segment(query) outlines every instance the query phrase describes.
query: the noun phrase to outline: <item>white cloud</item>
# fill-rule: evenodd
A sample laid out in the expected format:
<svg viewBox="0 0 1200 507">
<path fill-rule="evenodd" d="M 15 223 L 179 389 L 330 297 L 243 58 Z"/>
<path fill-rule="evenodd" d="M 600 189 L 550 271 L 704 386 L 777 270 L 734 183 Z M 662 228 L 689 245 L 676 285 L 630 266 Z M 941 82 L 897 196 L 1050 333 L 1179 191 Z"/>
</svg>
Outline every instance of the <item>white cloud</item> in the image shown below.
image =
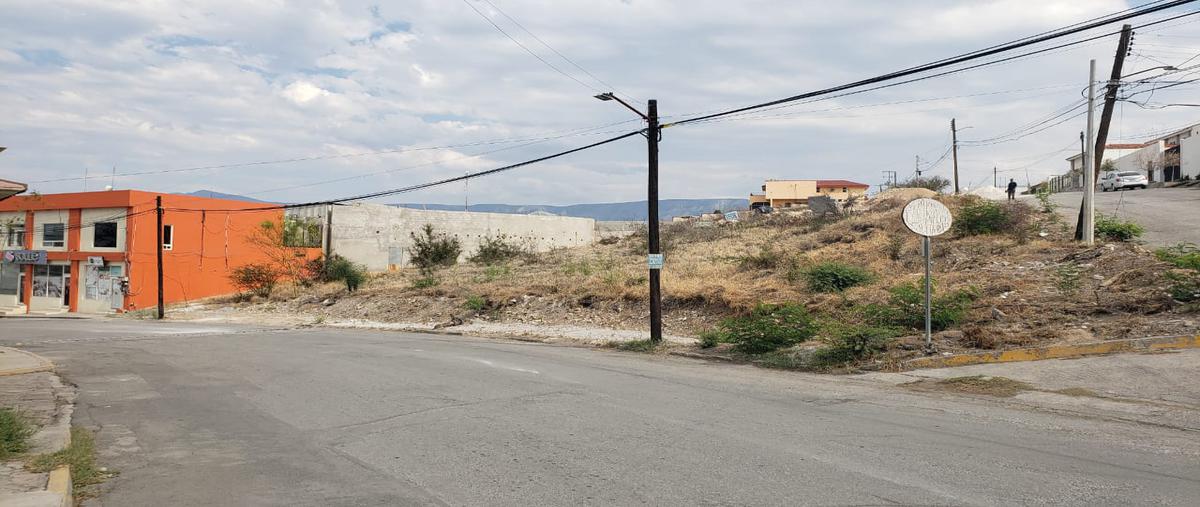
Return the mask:
<svg viewBox="0 0 1200 507">
<path fill-rule="evenodd" d="M 591 97 L 612 87 L 641 104 L 656 97 L 665 116 L 724 109 L 833 85 L 988 46 L 1130 7 L 1121 0 L 934 0 L 923 2 L 861 0 L 849 8 L 841 2 L 768 0 L 726 1 L 506 0 L 498 5 L 541 38 L 607 83 L 597 82 L 497 15 L 490 17 L 549 62 L 589 84 L 583 86 L 550 69 L 504 37 L 461 2 L 409 0 L 378 5 L 365 1 L 295 1 L 124 2 L 12 0 L 0 22 L 0 137 L 10 149 L 0 156 L 0 177 L 27 181 L 78 176 L 82 166 L 113 166 L 124 172 L 479 142 L 500 138 L 539 139 L 630 119 L 629 111 Z M 965 139 L 983 139 L 1032 122 L 1078 97 L 1089 58 L 1097 58 L 1104 74 L 1116 40 L 1108 38 L 1064 51 L 954 76 L 766 113 L 805 112 L 797 115 L 669 129 L 663 133 L 663 197 L 739 196 L 756 189 L 763 177 L 842 177 L 875 184 L 884 168 L 910 172 L 914 155 L 937 157 L 948 143 L 948 119 L 957 116 Z M 421 151 L 117 180 L 118 185 L 166 191 L 214 190 L 247 193 L 354 175 L 362 178 L 268 194 L 283 201 L 349 195 L 503 165 L 604 138 L 596 134 L 544 140 L 532 145 L 484 143 L 441 151 Z M 642 199 L 644 192 L 644 144 L 633 139 L 489 178 L 471 187 L 491 201 L 558 203 Z M 990 176 L 991 167 L 1061 148 L 1073 141 L 1081 125 L 1077 120 L 1015 143 L 962 149 L 964 179 Z M 1184 108 L 1147 111 L 1126 103 L 1113 128 L 1116 136 L 1197 120 Z M 1150 45 L 1155 33 L 1181 33 L 1195 24 L 1143 30 L 1127 67 L 1136 70 L 1187 59 L 1183 49 Z M 451 186 L 402 197 L 406 200 L 460 202 L 462 187 Z M 1064 155 L 1031 168 L 1033 176 L 1065 168 Z M 42 192 L 78 190 L 79 182 L 33 185 Z M 1018 93 L 923 101 L 927 99 L 1029 88 Z M 629 123 L 595 130 L 610 135 L 636 127 Z M 1067 82 L 1079 86 L 1036 90 Z"/>
</svg>

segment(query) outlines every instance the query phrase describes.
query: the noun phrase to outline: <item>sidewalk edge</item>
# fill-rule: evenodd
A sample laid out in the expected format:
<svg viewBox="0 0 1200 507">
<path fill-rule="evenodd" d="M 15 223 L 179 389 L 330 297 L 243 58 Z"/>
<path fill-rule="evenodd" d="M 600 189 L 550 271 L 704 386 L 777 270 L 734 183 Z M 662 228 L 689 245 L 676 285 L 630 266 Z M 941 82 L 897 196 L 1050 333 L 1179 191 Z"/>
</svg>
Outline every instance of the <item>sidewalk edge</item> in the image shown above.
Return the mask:
<svg viewBox="0 0 1200 507">
<path fill-rule="evenodd" d="M 963 354 L 940 357 L 927 357 L 914 359 L 902 363 L 902 370 L 955 367 L 978 364 L 1017 362 L 1070 358 L 1109 354 L 1121 352 L 1200 348 L 1200 335 L 1186 335 L 1180 336 L 1159 337 L 1116 340 L 1070 345 L 1059 345 L 980 353 Z"/>
</svg>

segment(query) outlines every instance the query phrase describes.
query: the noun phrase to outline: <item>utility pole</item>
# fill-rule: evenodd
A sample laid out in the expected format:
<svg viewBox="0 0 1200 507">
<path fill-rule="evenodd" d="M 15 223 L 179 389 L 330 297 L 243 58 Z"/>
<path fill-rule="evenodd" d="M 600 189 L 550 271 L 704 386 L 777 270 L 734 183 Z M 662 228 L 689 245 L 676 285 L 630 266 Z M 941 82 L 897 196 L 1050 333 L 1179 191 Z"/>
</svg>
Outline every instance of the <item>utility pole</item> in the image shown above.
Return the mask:
<svg viewBox="0 0 1200 507">
<path fill-rule="evenodd" d="M 956 124 L 956 119 L 952 118 L 951 122 L 952 140 L 953 164 L 954 193 L 956 194 L 960 193 L 958 168 L 957 147 Z"/>
<path fill-rule="evenodd" d="M 1094 171 L 1094 159 L 1089 152 L 1085 157 L 1084 191 L 1083 198 L 1083 239 L 1088 246 L 1094 245 L 1094 196 L 1096 175 Z M 1095 90 L 1095 62 L 1093 58 L 1090 62 L 1089 85 L 1088 90 L 1087 141 L 1086 146 L 1094 148 L 1094 112 Z"/>
<path fill-rule="evenodd" d="M 993 187 L 998 187 L 998 167 L 994 166 L 993 171 Z"/>
<path fill-rule="evenodd" d="M 646 114 L 639 111 L 611 92 L 596 94 L 595 99 L 603 101 L 615 101 L 636 114 L 648 123 L 645 133 L 648 144 L 648 196 L 647 201 L 648 221 L 647 226 L 648 246 L 647 265 L 649 272 L 650 312 L 650 341 L 656 345 L 662 341 L 662 312 L 660 282 L 661 269 L 663 265 L 663 258 L 660 246 L 658 183 L 659 156 L 658 149 L 661 133 L 657 108 L 657 101 L 653 99 L 648 100 Z"/>
<path fill-rule="evenodd" d="M 163 216 L 162 199 L 161 195 L 156 197 L 156 219 L 157 225 L 156 229 L 157 247 L 157 319 L 164 319 L 164 297 L 163 274 Z"/>
<path fill-rule="evenodd" d="M 326 204 L 323 240 L 323 251 L 326 267 L 333 254 L 332 237 L 333 204 Z"/>
<path fill-rule="evenodd" d="M 915 155 L 915 171 L 919 179 L 920 176 L 921 178 L 922 172 L 920 169 L 920 160 L 919 155 Z"/>
<path fill-rule="evenodd" d="M 1087 143 L 1093 147 L 1092 160 L 1093 181 L 1098 178 L 1103 159 L 1111 119 L 1117 96 L 1125 58 L 1129 52 L 1133 34 L 1131 26 L 1127 24 L 1122 26 L 1122 31 L 1106 91 L 1104 105 L 1094 143 Z M 1080 215 L 1077 221 L 1076 239 L 1083 239 L 1083 216 L 1085 212 L 1081 205 Z M 1088 107 L 1095 107 L 1090 102 Z M 1093 113 L 1089 111 L 1089 119 Z M 1089 124 L 1089 134 L 1091 134 L 1091 128 Z M 1096 78 L 1092 76 L 1093 83 Z"/>
<path fill-rule="evenodd" d="M 660 285 L 661 257 L 659 225 L 658 178 L 660 128 L 656 100 L 650 99 L 647 106 L 648 174 L 648 227 L 650 303 L 651 330 L 650 341 L 656 344 L 662 341 L 662 314 Z M 656 266 L 654 261 L 656 257 L 658 261 Z"/>
</svg>

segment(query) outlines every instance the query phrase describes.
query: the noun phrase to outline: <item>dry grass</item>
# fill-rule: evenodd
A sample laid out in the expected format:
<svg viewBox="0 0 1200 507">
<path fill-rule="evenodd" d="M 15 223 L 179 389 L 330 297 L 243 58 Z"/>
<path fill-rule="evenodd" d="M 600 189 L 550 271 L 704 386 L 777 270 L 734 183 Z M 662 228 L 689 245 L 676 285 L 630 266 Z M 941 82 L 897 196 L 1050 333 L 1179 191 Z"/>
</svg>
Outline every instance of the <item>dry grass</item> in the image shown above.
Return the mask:
<svg viewBox="0 0 1200 507">
<path fill-rule="evenodd" d="M 834 320 L 855 318 L 854 308 L 887 301 L 889 287 L 920 280 L 923 270 L 918 241 L 900 222 L 900 206 L 882 200 L 852 216 L 822 220 L 787 214 L 756 216 L 736 224 L 711 226 L 682 223 L 664 225 L 665 265 L 662 272 L 666 332 L 694 336 L 728 316 L 746 313 L 758 303 L 802 303 L 815 315 Z M 1048 234 L 1006 234 L 959 237 L 950 234 L 934 239 L 934 275 L 939 293 L 974 288 L 979 295 L 958 332 L 939 335 L 935 344 L 943 352 L 998 349 L 1081 339 L 1080 333 L 1100 339 L 1178 333 L 1181 319 L 1169 317 L 1177 307 L 1166 295 L 1165 264 L 1137 245 L 1117 244 L 1087 248 L 1069 240 L 1068 231 L 1049 214 L 1028 213 L 1034 228 Z M 481 298 L 489 310 L 482 318 L 520 322 L 579 324 L 626 329 L 645 328 L 647 283 L 643 234 L 613 242 L 522 257 L 496 267 L 464 263 L 436 271 L 437 285 L 413 287 L 420 274 L 414 269 L 376 275 L 356 293 L 348 296 L 337 284 L 307 288 L 299 298 L 283 289 L 273 304 L 302 312 L 336 318 L 364 318 L 383 321 L 416 320 L 443 322 L 454 316 L 463 318 L 468 297 Z M 798 273 L 819 262 L 833 261 L 861 267 L 875 275 L 872 283 L 835 294 L 811 293 Z M 1064 264 L 1079 272 L 1077 282 L 1066 295 L 1061 276 Z M 920 354 L 908 347 L 888 351 L 895 361 Z M 960 209 L 965 198 L 941 197 L 952 210 Z M 334 305 L 317 304 L 330 297 Z"/>
<path fill-rule="evenodd" d="M 943 390 L 971 394 L 976 394 L 1000 397 L 1013 397 L 1021 392 L 1033 389 L 1029 384 L 1004 377 L 979 375 L 975 376 L 952 377 L 940 380 L 931 384 L 926 382 L 925 387 L 933 387 Z"/>
</svg>

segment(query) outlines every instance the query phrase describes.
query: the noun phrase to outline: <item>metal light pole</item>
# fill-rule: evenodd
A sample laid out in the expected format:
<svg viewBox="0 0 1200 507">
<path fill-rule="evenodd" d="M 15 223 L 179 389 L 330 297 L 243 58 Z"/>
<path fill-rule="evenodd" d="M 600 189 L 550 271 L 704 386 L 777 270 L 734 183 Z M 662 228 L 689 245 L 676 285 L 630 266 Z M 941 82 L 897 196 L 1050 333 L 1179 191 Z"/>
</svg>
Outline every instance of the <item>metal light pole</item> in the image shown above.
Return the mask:
<svg viewBox="0 0 1200 507">
<path fill-rule="evenodd" d="M 642 118 L 647 122 L 646 136 L 648 143 L 648 185 L 647 189 L 648 221 L 648 252 L 647 261 L 649 273 L 650 309 L 650 341 L 658 344 L 662 339 L 662 314 L 660 277 L 663 260 L 660 244 L 658 200 L 658 146 L 661 135 L 661 128 L 658 120 L 657 101 L 653 99 L 648 100 L 646 113 L 644 114 L 621 99 L 611 92 L 597 94 L 595 98 L 604 101 L 616 101 Z"/>
<path fill-rule="evenodd" d="M 1087 129 L 1085 147 L 1087 151 L 1084 162 L 1085 173 L 1084 178 L 1084 212 L 1082 234 L 1084 242 L 1090 246 L 1094 244 L 1094 200 L 1095 180 L 1094 167 L 1095 163 L 1091 155 L 1094 149 L 1094 114 L 1096 62 L 1092 58 L 1090 65 L 1088 95 Z"/>
</svg>

